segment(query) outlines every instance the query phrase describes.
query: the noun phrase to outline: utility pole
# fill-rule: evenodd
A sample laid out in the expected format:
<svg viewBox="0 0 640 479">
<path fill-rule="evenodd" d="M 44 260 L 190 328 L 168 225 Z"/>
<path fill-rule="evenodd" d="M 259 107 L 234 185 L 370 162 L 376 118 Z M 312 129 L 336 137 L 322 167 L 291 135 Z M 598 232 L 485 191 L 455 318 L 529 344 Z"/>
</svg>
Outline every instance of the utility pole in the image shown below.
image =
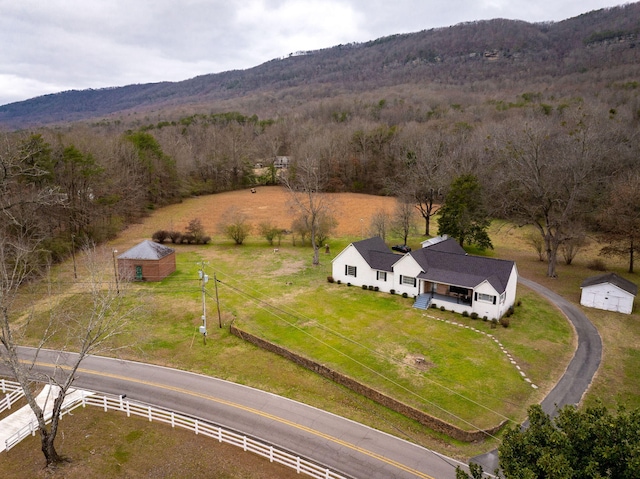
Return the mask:
<svg viewBox="0 0 640 479">
<path fill-rule="evenodd" d="M 221 316 L 220 309 L 218 293 L 217 280 L 215 272 L 214 275 L 214 279 L 215 289 L 216 299 L 217 309 L 219 321 L 219 328 L 222 328 Z"/>
<path fill-rule="evenodd" d="M 201 263 L 201 268 L 199 271 L 199 277 L 201 281 L 202 301 L 202 314 L 201 318 L 202 320 L 202 324 L 199 329 L 200 333 L 203 334 L 203 344 L 206 345 L 206 337 L 207 333 L 206 322 L 206 307 L 205 294 L 206 296 L 205 286 L 208 281 L 209 277 L 204 271 L 204 262 Z"/>
<path fill-rule="evenodd" d="M 114 270 L 114 272 L 116 287 L 117 294 L 119 294 L 119 282 L 117 264 L 116 260 L 116 256 L 115 255 L 119 252 L 115 249 L 113 249 L 112 251 Z"/>
</svg>

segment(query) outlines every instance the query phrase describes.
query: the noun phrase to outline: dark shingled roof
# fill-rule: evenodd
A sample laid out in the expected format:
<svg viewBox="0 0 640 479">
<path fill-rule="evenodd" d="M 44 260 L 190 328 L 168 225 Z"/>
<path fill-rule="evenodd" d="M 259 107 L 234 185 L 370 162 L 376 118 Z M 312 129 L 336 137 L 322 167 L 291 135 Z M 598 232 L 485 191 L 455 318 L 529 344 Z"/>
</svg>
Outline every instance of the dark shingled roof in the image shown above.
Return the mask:
<svg viewBox="0 0 640 479">
<path fill-rule="evenodd" d="M 356 249 L 369 265 L 372 268 L 378 270 L 391 272 L 393 264 L 399 260 L 401 256 L 392 252 L 390 249 L 380 237 L 374 237 L 363 240 L 352 243 Z"/>
<path fill-rule="evenodd" d="M 428 248 L 432 251 L 438 251 L 459 254 L 465 255 L 467 253 L 465 251 L 454 238 L 447 238 L 429 245 L 425 245 L 424 247 Z"/>
<path fill-rule="evenodd" d="M 474 288 L 485 280 L 489 282 L 499 294 L 505 291 L 514 263 L 510 261 L 476 256 L 446 251 L 452 244 L 447 241 L 411 252 L 410 254 L 422 268 L 423 272 L 419 274 L 418 278 L 430 281 L 463 287 Z M 445 248 L 438 248 L 441 244 Z"/>
<path fill-rule="evenodd" d="M 594 285 L 606 283 L 610 283 L 628 292 L 633 295 L 637 295 L 638 289 L 637 285 L 634 283 L 621 277 L 614 273 L 609 273 L 601 275 L 595 276 L 585 279 L 581 285 L 581 288 Z"/>
<path fill-rule="evenodd" d="M 129 259 L 152 260 L 158 260 L 174 252 L 174 249 L 154 242 L 149 240 L 145 240 L 117 257 L 119 259 Z"/>
</svg>

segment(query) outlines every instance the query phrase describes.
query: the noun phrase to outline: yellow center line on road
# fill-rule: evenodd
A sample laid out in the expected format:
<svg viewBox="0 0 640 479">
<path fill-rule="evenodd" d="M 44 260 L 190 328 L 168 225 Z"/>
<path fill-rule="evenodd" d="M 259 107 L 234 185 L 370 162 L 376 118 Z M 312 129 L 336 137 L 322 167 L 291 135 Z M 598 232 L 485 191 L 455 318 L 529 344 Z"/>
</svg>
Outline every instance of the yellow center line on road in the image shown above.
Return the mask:
<svg viewBox="0 0 640 479">
<path fill-rule="evenodd" d="M 88 374 L 122 380 L 168 390 L 204 399 L 251 413 L 292 427 L 322 438 L 381 461 L 423 479 L 435 479 L 433 477 L 371 451 L 308 427 L 262 411 L 236 403 L 219 398 L 172 386 L 143 380 L 136 379 L 125 376 L 97 371 L 84 368 L 79 368 L 76 372 L 83 372 Z M 55 368 L 70 369 L 68 367 L 56 364 L 37 362 L 36 364 L 46 367 Z"/>
</svg>

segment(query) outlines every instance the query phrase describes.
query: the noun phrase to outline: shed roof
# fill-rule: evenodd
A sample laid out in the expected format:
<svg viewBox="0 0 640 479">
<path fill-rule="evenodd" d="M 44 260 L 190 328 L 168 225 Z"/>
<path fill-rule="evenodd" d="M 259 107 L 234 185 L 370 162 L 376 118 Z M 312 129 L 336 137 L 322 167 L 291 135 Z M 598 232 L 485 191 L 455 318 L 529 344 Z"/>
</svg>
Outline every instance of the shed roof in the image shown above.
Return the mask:
<svg viewBox="0 0 640 479">
<path fill-rule="evenodd" d="M 584 280 L 581 285 L 581 288 L 601 284 L 608 283 L 612 284 L 633 295 L 637 295 L 638 290 L 638 286 L 634 283 L 621 277 L 614 273 L 608 273 L 591 277 Z"/>
<path fill-rule="evenodd" d="M 174 252 L 175 250 L 171 248 L 149 240 L 145 240 L 118 256 L 118 259 L 129 259 L 152 260 L 158 260 Z"/>
</svg>

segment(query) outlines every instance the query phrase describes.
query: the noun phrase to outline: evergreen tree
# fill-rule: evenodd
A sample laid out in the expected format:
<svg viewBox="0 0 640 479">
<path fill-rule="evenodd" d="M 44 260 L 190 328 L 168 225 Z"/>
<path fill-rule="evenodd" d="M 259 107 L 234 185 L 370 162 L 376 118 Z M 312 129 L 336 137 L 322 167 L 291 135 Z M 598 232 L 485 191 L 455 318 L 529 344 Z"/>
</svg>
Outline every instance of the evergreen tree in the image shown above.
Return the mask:
<svg viewBox="0 0 640 479">
<path fill-rule="evenodd" d="M 467 173 L 455 179 L 452 183 L 444 204 L 440 210 L 439 226 L 438 235 L 446 234 L 458 240 L 460 245 L 475 244 L 481 249 L 494 248 L 488 235 L 487 230 L 490 225 L 490 219 L 483 205 L 481 186 L 476 176 Z"/>
</svg>

